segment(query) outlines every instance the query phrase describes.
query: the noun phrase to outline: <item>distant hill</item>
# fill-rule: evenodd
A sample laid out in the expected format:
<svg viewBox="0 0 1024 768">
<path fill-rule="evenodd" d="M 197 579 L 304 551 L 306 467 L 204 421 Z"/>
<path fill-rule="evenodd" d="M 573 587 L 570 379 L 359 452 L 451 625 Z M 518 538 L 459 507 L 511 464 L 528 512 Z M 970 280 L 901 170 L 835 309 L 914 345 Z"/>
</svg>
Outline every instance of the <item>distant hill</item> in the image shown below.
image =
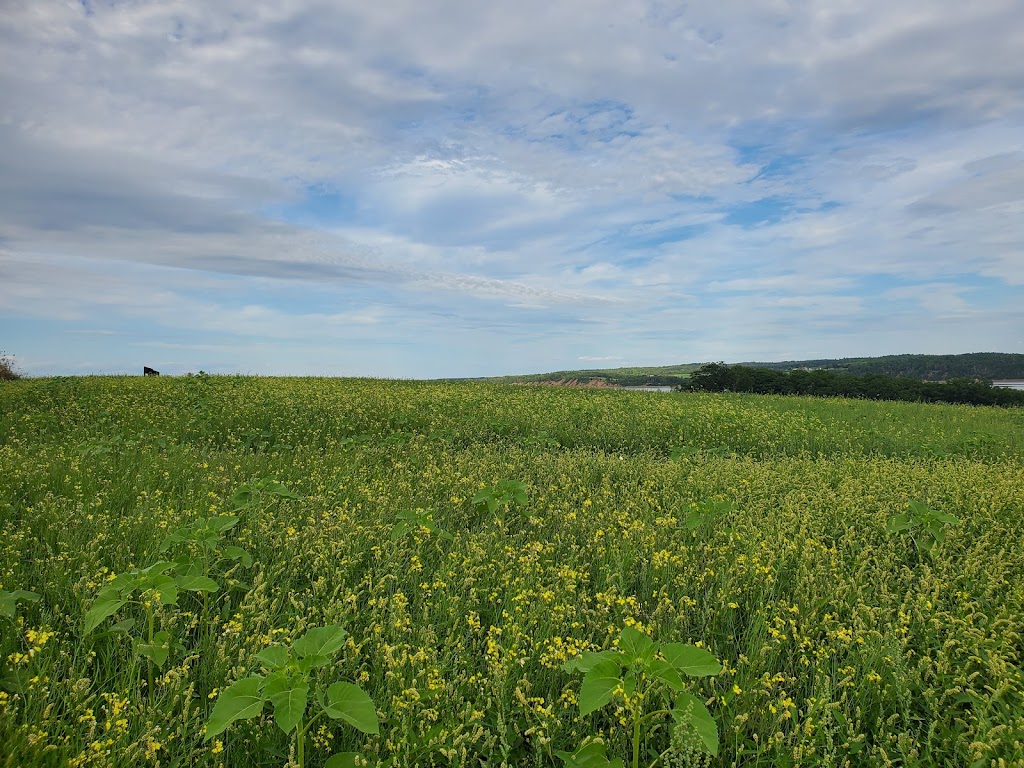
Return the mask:
<svg viewBox="0 0 1024 768">
<path fill-rule="evenodd" d="M 805 369 L 814 370 L 827 370 L 857 375 L 875 374 L 931 381 L 942 381 L 955 378 L 966 378 L 996 380 L 1005 379 L 1024 379 L 1024 354 L 998 353 L 970 353 L 955 355 L 917 355 L 913 354 L 873 357 L 774 362 L 745 362 L 738 365 L 782 371 Z"/>
<path fill-rule="evenodd" d="M 826 370 L 857 375 L 882 375 L 930 381 L 941 381 L 957 378 L 998 380 L 1003 379 L 1024 379 L 1024 354 L 998 353 L 969 353 L 957 355 L 895 355 L 871 357 L 773 362 L 744 362 L 737 365 L 781 371 L 798 370 Z M 571 370 L 481 379 L 497 383 L 557 383 L 572 382 L 580 385 L 637 386 L 673 386 L 684 382 L 705 363 L 687 363 L 669 366 Z"/>
<path fill-rule="evenodd" d="M 612 386 L 673 386 L 686 381 L 690 373 L 700 368 L 702 363 L 683 364 L 657 367 L 627 367 L 608 369 L 591 369 L 558 371 L 547 373 L 510 376 L 488 378 L 484 380 L 496 383 L 556 383 L 573 382 L 583 385 L 602 384 Z"/>
</svg>

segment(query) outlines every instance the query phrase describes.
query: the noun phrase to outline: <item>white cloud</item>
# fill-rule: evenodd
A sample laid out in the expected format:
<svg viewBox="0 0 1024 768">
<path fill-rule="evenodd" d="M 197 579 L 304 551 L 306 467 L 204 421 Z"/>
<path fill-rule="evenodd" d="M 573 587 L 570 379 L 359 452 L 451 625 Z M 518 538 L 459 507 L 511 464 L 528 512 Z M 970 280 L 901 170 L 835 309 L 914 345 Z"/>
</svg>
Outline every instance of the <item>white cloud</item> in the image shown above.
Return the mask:
<svg viewBox="0 0 1024 768">
<path fill-rule="evenodd" d="M 415 3 L 283 2 L 266 8 L 245 2 L 142 2 L 18 5 L 5 9 L 0 28 L 0 248 L 0 312 L 113 331 L 93 337 L 112 343 L 124 330 L 107 317 L 140 318 L 173 332 L 215 327 L 240 336 L 277 340 L 355 333 L 386 346 L 392 324 L 411 336 L 417 323 L 432 329 L 434 355 L 460 366 L 508 364 L 492 349 L 520 344 L 525 370 L 572 359 L 616 333 L 637 358 L 695 359 L 826 343 L 853 350 L 853 335 L 891 308 L 903 312 L 905 338 L 921 346 L 986 338 L 1010 348 L 1019 339 L 1004 308 L 1024 299 L 1024 241 L 1019 224 L 1024 198 L 1024 85 L 1019 62 L 1024 26 L 1017 0 L 865 2 L 796 7 L 776 0 L 734 0 L 700 5 L 653 2 L 452 2 L 442 7 Z M 666 351 L 665 336 L 697 327 L 704 339 Z M 965 325 L 962 337 L 932 324 L 954 311 Z M 315 310 L 295 298 L 304 289 L 321 298 Z"/>
</svg>

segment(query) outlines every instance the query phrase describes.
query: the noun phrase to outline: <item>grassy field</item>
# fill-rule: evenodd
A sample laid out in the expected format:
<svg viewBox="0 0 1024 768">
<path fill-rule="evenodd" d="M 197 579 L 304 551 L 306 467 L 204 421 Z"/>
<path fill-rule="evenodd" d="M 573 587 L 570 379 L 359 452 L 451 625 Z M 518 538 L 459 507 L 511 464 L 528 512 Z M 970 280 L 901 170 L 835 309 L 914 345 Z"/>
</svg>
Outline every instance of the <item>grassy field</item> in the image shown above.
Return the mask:
<svg viewBox="0 0 1024 768">
<path fill-rule="evenodd" d="M 0 766 L 247 766 L 251 765 L 598 766 L 613 758 L 641 766 L 1024 765 L 1024 410 L 733 395 L 677 394 L 364 380 L 199 377 L 24 380 L 0 385 Z"/>
</svg>

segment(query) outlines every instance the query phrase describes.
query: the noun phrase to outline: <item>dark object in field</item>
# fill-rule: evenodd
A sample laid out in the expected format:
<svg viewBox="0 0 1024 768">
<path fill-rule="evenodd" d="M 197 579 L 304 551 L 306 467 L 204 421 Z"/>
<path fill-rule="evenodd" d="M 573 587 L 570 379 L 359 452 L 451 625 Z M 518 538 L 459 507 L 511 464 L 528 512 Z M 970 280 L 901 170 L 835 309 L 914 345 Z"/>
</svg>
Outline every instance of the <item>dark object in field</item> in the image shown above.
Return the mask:
<svg viewBox="0 0 1024 768">
<path fill-rule="evenodd" d="M 147 366 L 144 366 L 144 376 L 158 376 L 161 374 L 156 370 Z"/>
</svg>

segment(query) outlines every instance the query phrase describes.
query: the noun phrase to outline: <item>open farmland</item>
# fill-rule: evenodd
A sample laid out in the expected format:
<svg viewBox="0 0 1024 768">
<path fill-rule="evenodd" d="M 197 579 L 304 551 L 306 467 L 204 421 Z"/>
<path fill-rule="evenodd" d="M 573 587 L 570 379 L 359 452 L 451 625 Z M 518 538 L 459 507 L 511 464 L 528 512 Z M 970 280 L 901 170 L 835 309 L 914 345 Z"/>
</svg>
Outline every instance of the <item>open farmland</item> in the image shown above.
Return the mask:
<svg viewBox="0 0 1024 768">
<path fill-rule="evenodd" d="M 27 380 L 0 384 L 0 591 L 31 591 L 0 617 L 0 766 L 324 765 L 335 753 L 358 752 L 369 766 L 601 765 L 598 751 L 631 765 L 1024 765 L 1024 411 L 840 400 L 326 379 L 201 378 Z M 595 703 L 589 674 L 563 666 L 584 653 L 619 648 L 617 659 L 641 644 L 629 627 L 659 643 L 696 645 L 714 655 L 722 671 L 678 678 L 715 719 L 717 735 L 657 712 L 683 700 L 669 673 L 612 682 Z M 204 729 L 232 682 L 270 675 L 287 655 L 306 676 L 287 705 L 277 698 L 205 738 Z M 321 717 L 323 691 L 339 681 L 360 688 L 374 706 Z M 348 633 L 319 655 L 302 656 L 308 628 L 336 626 Z M 142 586 L 118 604 L 110 596 L 132 572 Z M 209 520 L 226 519 L 208 538 L 187 538 Z M 923 509 L 942 518 L 911 527 Z M 567 756 L 595 737 L 605 746 Z"/>
</svg>

